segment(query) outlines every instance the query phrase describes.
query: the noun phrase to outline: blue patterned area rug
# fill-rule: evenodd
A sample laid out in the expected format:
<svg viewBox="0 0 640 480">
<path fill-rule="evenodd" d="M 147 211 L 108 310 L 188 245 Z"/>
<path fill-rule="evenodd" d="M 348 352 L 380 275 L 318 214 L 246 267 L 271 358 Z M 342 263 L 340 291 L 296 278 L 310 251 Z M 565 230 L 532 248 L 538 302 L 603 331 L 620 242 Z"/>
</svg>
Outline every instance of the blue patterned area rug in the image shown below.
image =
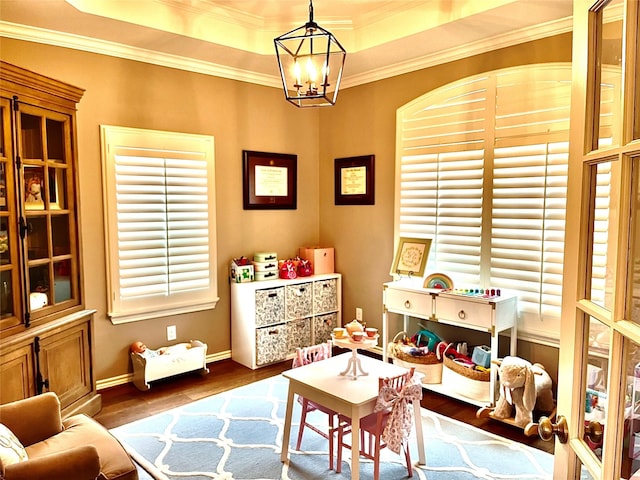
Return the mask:
<svg viewBox="0 0 640 480">
<path fill-rule="evenodd" d="M 328 442 L 309 429 L 305 431 L 300 452 L 294 449 L 301 406 L 295 401 L 288 463 L 281 463 L 280 458 L 288 381 L 279 375 L 271 378 L 200 400 L 111 430 L 145 472 L 140 477 L 161 480 L 202 480 L 209 479 L 240 480 L 346 480 L 350 478 L 350 450 L 345 450 L 342 473 L 338 474 L 328 468 Z M 412 460 L 414 464 L 414 478 L 420 480 L 525 479 L 551 479 L 553 467 L 552 455 L 522 444 L 514 442 L 440 415 L 422 408 L 427 465 L 418 465 L 417 448 L 413 440 Z M 384 449 L 381 467 L 381 480 L 406 479 L 407 471 L 402 458 Z M 368 460 L 360 459 L 361 479 L 373 478 L 373 465 Z M 317 413 L 307 417 L 322 427 L 326 427 L 326 414 Z"/>
</svg>

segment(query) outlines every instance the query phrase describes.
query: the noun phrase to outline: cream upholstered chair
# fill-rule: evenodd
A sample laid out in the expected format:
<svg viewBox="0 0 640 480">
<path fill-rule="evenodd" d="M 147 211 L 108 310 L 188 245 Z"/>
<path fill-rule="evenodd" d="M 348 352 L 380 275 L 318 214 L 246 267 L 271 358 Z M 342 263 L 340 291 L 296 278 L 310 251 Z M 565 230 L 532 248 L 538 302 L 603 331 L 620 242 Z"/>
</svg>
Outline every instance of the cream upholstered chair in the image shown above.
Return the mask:
<svg viewBox="0 0 640 480">
<path fill-rule="evenodd" d="M 299 432 L 295 449 L 300 450 L 304 429 L 308 428 L 329 440 L 329 467 L 333 470 L 333 456 L 335 436 L 337 425 L 337 412 L 310 401 L 303 397 L 298 397 L 298 401 L 302 404 Z M 297 348 L 293 363 L 293 368 L 298 367 L 329 358 L 332 356 L 332 344 L 330 340 L 324 343 L 302 348 Z M 307 414 L 313 411 L 320 411 L 324 413 L 328 416 L 328 426 L 327 431 L 323 431 L 310 423 L 307 422 Z"/>
<path fill-rule="evenodd" d="M 415 368 L 413 366 L 408 372 L 394 377 L 379 378 L 379 396 L 374 412 L 360 420 L 360 455 L 374 461 L 374 480 L 379 480 L 380 464 L 380 453 L 383 448 L 388 448 L 397 453 L 403 448 L 409 478 L 413 476 L 413 472 L 407 438 L 411 429 L 413 415 L 408 414 L 406 410 L 415 398 L 422 398 L 422 386 L 414 377 Z M 351 449 L 350 445 L 344 443 L 344 436 L 351 433 L 351 419 L 339 414 L 337 463 L 336 470 L 337 474 L 341 472 L 343 448 Z M 385 427 L 395 425 L 387 431 Z M 408 419 L 408 423 L 402 423 Z"/>
</svg>

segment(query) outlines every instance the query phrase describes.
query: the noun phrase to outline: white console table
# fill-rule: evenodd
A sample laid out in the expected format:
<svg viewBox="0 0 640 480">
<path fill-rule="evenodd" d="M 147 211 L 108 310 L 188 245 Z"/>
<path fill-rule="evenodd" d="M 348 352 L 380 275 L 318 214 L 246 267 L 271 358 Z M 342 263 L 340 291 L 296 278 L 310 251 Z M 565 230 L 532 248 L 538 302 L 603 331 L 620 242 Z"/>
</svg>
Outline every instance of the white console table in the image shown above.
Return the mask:
<svg viewBox="0 0 640 480">
<path fill-rule="evenodd" d="M 401 281 L 385 283 L 383 287 L 383 317 L 382 342 L 384 361 L 388 359 L 387 349 L 389 338 L 388 313 L 403 314 L 403 330 L 408 333 L 409 316 L 426 320 L 489 333 L 490 335 L 491 360 L 498 359 L 498 341 L 499 333 L 510 329 L 510 355 L 516 355 L 517 343 L 517 296 L 499 296 L 486 298 L 475 296 L 460 295 L 436 289 L 421 288 Z M 485 402 L 476 402 L 469 398 L 456 395 L 444 390 L 440 384 L 423 384 L 424 388 L 442 393 L 479 406 L 486 406 Z M 495 406 L 496 396 L 497 369 L 492 367 L 490 381 L 490 406 Z"/>
</svg>

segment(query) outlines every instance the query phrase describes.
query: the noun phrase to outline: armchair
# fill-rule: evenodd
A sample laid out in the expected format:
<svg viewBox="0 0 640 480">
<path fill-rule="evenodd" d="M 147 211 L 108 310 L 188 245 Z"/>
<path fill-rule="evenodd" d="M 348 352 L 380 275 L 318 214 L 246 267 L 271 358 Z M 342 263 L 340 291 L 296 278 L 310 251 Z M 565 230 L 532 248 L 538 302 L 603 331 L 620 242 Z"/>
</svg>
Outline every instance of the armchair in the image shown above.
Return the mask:
<svg viewBox="0 0 640 480">
<path fill-rule="evenodd" d="M 60 401 L 55 393 L 49 392 L 43 394 L 6 404 L 0 406 L 0 423 L 4 425 L 14 434 L 25 449 L 28 459 L 14 463 L 4 464 L 0 457 L 0 478 L 7 480 L 17 479 L 24 480 L 38 479 L 59 480 L 138 480 L 137 470 L 129 456 L 118 441 L 100 424 L 84 414 L 75 415 L 63 420 L 60 411 Z"/>
</svg>

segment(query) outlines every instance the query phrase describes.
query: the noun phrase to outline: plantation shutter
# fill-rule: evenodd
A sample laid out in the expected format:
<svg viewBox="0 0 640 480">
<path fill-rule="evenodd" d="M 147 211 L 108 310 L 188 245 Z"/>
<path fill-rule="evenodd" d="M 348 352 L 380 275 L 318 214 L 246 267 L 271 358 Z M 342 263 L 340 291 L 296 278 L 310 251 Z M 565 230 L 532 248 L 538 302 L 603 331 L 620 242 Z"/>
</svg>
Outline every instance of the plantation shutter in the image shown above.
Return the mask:
<svg viewBox="0 0 640 480">
<path fill-rule="evenodd" d="M 531 323 L 535 323 L 544 318 L 558 319 L 560 315 L 566 202 L 569 126 L 571 85 L 569 71 L 563 72 L 542 68 L 524 75 L 520 72 L 510 71 L 497 75 L 492 205 L 491 220 L 491 264 L 490 284 L 496 288 L 517 290 L 520 313 Z"/>
<path fill-rule="evenodd" d="M 215 238 L 211 212 L 212 196 L 211 182 L 213 141 L 211 137 L 195 138 L 185 137 L 179 134 L 173 140 L 170 133 L 158 144 L 158 133 L 111 131 L 108 156 L 110 160 L 108 167 L 110 211 L 111 292 L 111 318 L 126 318 L 143 314 L 165 314 L 211 308 L 216 300 L 214 244 Z"/>
<path fill-rule="evenodd" d="M 398 119 L 400 132 L 399 201 L 399 236 L 433 239 L 427 267 L 430 271 L 455 272 L 457 281 L 477 285 L 480 281 L 480 265 L 478 261 L 481 250 L 483 185 L 484 127 L 486 111 L 487 79 L 481 78 L 443 91 L 433 102 L 426 103 L 421 101 L 409 107 L 402 117 Z"/>
<path fill-rule="evenodd" d="M 559 325 L 564 240 L 569 128 L 571 69 L 569 65 L 539 65 L 504 70 L 458 82 L 425 95 L 398 110 L 398 196 L 396 230 L 401 237 L 433 238 L 427 270 L 451 275 L 457 288 L 498 288 L 517 294 L 519 299 L 520 328 L 533 335 L 550 336 Z"/>
</svg>

